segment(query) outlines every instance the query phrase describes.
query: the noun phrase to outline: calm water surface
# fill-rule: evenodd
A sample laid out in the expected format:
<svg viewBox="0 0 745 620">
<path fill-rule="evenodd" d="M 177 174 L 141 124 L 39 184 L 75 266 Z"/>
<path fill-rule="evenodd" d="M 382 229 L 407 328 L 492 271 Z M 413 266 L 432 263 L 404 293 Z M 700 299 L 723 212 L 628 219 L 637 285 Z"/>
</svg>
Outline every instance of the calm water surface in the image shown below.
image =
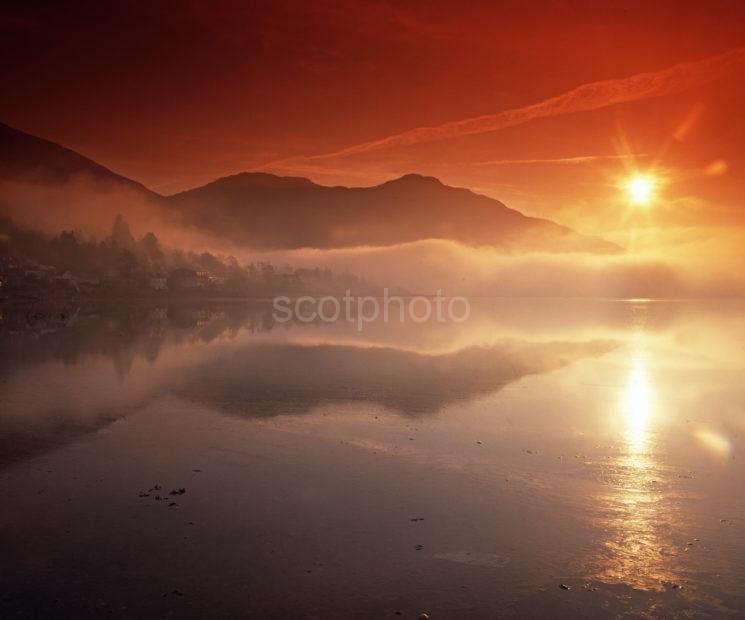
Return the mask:
<svg viewBox="0 0 745 620">
<path fill-rule="evenodd" d="M 424 611 L 434 618 L 732 618 L 745 616 L 745 469 L 742 454 L 745 426 L 745 305 L 737 303 L 478 300 L 465 324 L 371 324 L 360 334 L 353 325 L 273 325 L 268 309 L 251 307 L 4 310 L 0 332 L 0 617 L 415 618 Z"/>
</svg>

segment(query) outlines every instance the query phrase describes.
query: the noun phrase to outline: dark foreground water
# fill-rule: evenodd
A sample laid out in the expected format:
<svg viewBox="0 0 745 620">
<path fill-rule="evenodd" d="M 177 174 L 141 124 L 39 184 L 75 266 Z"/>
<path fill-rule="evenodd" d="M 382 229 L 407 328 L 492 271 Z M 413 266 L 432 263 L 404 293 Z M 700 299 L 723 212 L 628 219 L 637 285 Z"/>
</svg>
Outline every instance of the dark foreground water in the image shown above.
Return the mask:
<svg viewBox="0 0 745 620">
<path fill-rule="evenodd" d="M 373 324 L 359 334 L 352 325 L 273 325 L 267 309 L 238 306 L 206 308 L 44 308 L 3 311 L 0 345 L 0 617 L 46 618 L 415 618 L 425 611 L 432 618 L 733 618 L 745 615 L 745 306 L 736 303 L 598 302 L 480 300 L 466 324 Z"/>
</svg>

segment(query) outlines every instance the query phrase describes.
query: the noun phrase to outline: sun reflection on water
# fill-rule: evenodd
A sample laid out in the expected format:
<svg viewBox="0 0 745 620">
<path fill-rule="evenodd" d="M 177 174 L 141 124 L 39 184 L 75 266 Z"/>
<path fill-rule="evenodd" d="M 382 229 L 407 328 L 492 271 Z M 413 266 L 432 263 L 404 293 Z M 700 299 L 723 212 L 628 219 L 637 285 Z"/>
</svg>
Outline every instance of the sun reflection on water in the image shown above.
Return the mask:
<svg viewBox="0 0 745 620">
<path fill-rule="evenodd" d="M 669 481 L 657 455 L 659 449 L 656 425 L 660 417 L 653 373 L 649 371 L 653 352 L 647 345 L 643 329 L 635 331 L 629 353 L 628 369 L 616 403 L 608 412 L 621 422 L 617 455 L 605 469 L 604 478 L 607 484 L 602 493 L 597 497 L 600 517 L 597 524 L 603 533 L 604 538 L 594 577 L 604 582 L 623 583 L 641 590 L 659 590 L 676 581 L 675 558 L 677 553 L 670 536 L 673 518 L 668 503 Z"/>
<path fill-rule="evenodd" d="M 626 434 L 630 452 L 638 454 L 644 450 L 649 440 L 648 434 L 654 407 L 653 400 L 653 393 L 648 377 L 646 356 L 642 353 L 637 353 L 634 358 L 624 394 L 624 403 L 623 408 L 626 426 Z"/>
</svg>

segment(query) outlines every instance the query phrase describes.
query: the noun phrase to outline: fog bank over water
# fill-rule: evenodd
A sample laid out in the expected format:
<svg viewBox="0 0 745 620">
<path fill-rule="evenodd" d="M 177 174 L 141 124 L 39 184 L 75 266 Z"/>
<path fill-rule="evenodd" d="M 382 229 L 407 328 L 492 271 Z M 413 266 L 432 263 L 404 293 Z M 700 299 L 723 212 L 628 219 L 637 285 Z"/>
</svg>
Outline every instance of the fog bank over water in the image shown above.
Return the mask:
<svg viewBox="0 0 745 620">
<path fill-rule="evenodd" d="M 448 294 L 464 294 L 474 296 L 652 298 L 742 297 L 745 293 L 745 277 L 737 267 L 742 261 L 745 235 L 725 229 L 710 229 L 700 233 L 689 231 L 680 239 L 660 244 L 649 243 L 646 247 L 610 256 L 599 256 L 586 254 L 506 253 L 483 247 L 471 247 L 445 240 L 430 240 L 388 248 L 365 248 L 327 251 L 305 250 L 288 253 L 265 253 L 261 255 L 272 260 L 349 270 L 366 276 L 388 287 L 402 286 L 413 292 L 431 294 L 441 289 Z"/>
</svg>

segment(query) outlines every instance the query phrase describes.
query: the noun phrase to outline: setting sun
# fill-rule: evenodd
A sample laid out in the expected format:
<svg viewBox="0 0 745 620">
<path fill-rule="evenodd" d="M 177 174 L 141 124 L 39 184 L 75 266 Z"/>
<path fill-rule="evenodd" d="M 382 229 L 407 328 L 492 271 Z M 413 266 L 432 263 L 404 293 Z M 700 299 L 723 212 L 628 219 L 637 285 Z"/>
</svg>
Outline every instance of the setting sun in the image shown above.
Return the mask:
<svg viewBox="0 0 745 620">
<path fill-rule="evenodd" d="M 631 199 L 632 204 L 639 205 L 647 205 L 652 201 L 655 185 L 654 181 L 650 176 L 636 175 L 627 183 L 626 188 Z"/>
</svg>

